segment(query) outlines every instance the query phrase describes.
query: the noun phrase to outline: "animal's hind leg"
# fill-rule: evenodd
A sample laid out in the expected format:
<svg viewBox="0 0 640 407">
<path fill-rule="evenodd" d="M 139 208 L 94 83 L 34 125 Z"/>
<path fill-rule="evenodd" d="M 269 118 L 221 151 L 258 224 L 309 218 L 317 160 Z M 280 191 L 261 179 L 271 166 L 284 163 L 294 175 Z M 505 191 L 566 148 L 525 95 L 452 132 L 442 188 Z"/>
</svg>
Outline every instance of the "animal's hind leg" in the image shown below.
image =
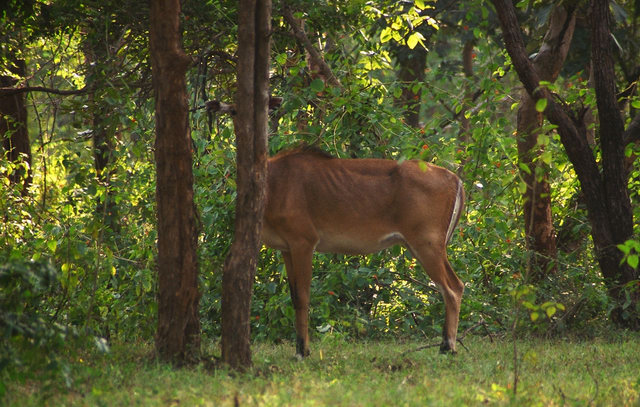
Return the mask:
<svg viewBox="0 0 640 407">
<path fill-rule="evenodd" d="M 310 353 L 308 329 L 308 315 L 309 309 L 312 261 L 313 249 L 296 248 L 297 249 L 282 253 L 285 263 L 293 305 L 295 310 L 296 346 L 296 354 L 302 357 L 308 356 Z"/>
<path fill-rule="evenodd" d="M 445 305 L 445 321 L 443 329 L 443 340 L 440 349 L 441 352 L 448 352 L 455 353 L 456 345 L 456 338 L 458 325 L 461 300 L 464 289 L 464 285 L 455 273 L 448 261 L 446 255 L 446 250 L 444 246 L 435 244 L 431 241 L 427 240 L 420 240 L 422 241 L 409 242 L 410 248 L 420 262 L 427 273 L 437 286 L 442 293 Z"/>
<path fill-rule="evenodd" d="M 449 352 L 455 353 L 455 348 L 461 301 L 464 289 L 464 285 L 455 273 L 445 256 L 444 261 L 446 272 L 447 290 L 442 289 L 445 300 L 446 314 L 445 325 L 443 329 L 443 341 L 440 348 L 441 353 Z"/>
</svg>

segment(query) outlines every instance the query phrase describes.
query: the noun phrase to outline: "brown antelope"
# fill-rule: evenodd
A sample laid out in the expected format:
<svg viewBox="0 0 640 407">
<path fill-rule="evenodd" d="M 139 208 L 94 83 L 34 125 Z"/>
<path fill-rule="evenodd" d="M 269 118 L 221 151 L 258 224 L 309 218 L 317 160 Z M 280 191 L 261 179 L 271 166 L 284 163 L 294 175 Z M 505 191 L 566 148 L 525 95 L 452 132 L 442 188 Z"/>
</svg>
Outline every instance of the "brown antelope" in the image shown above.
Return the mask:
<svg viewBox="0 0 640 407">
<path fill-rule="evenodd" d="M 401 243 L 416 257 L 443 295 L 446 311 L 441 352 L 455 352 L 460 305 L 464 287 L 449 263 L 446 253 L 446 247 L 458 222 L 464 202 L 464 193 L 461 180 L 453 173 L 441 167 L 412 160 L 401 162 L 382 159 L 337 159 L 315 149 L 305 147 L 279 153 L 269 159 L 266 200 L 262 238 L 264 245 L 282 251 L 296 317 L 296 354 L 302 357 L 309 355 L 308 317 L 313 251 L 346 254 L 369 254 Z"/>
</svg>

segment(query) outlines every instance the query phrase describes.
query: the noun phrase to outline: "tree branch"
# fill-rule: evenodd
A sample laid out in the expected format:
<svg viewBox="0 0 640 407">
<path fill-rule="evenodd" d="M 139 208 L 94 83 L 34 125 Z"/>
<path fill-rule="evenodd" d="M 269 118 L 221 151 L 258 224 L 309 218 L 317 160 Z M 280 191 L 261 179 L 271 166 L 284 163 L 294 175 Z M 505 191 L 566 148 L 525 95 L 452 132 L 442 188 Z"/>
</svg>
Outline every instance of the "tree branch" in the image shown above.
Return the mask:
<svg viewBox="0 0 640 407">
<path fill-rule="evenodd" d="M 527 55 L 514 8 L 511 0 L 492 0 L 501 24 L 505 45 L 518 75 L 525 88 L 534 100 L 547 99 L 547 106 L 545 113 L 550 122 L 558 126 L 558 131 L 568 156 L 573 164 L 584 191 L 591 199 L 588 200 L 589 205 L 604 205 L 602 193 L 602 180 L 595 158 L 586 138 L 586 134 L 578 128 L 565 109 L 558 104 L 549 90 L 539 85 L 540 80 L 538 75 Z M 589 213 L 605 213 L 602 207 L 591 207 Z"/>
<path fill-rule="evenodd" d="M 288 5 L 284 5 L 283 14 L 284 18 L 290 26 L 296 39 L 301 43 L 307 52 L 313 64 L 318 67 L 320 76 L 321 74 L 330 84 L 339 88 L 342 88 L 341 83 L 333 73 L 331 69 L 320 54 L 313 45 L 304 31 L 301 21 L 294 17 L 291 10 Z"/>
<path fill-rule="evenodd" d="M 42 92 L 55 94 L 60 95 L 77 95 L 86 93 L 88 90 L 86 86 L 80 89 L 72 90 L 63 90 L 51 88 L 40 86 L 25 86 L 23 87 L 0 87 L 0 97 L 6 97 L 11 96 L 22 93 L 29 92 Z"/>
</svg>

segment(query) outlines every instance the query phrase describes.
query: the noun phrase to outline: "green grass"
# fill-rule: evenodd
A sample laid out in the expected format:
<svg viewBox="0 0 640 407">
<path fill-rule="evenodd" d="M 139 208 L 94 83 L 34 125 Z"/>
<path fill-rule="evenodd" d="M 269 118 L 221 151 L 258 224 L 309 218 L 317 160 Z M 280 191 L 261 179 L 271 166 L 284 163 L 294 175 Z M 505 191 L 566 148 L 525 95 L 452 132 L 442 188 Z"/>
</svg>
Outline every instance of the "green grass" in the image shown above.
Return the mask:
<svg viewBox="0 0 640 407">
<path fill-rule="evenodd" d="M 74 358 L 72 365 L 73 384 L 68 388 L 57 382 L 49 383 L 31 380 L 6 382 L 7 394 L 0 404 L 10 406 L 48 405 L 55 406 L 245 406 L 392 406 L 521 405 L 555 405 L 640 406 L 640 339 L 637 335 L 621 333 L 618 337 L 585 341 L 531 339 L 518 341 L 519 367 L 517 393 L 514 397 L 513 342 L 506 339 L 466 338 L 467 350 L 460 348 L 457 356 L 443 356 L 434 348 L 402 353 L 422 345 L 416 342 L 368 341 L 347 341 L 328 335 L 312 342 L 312 357 L 298 362 L 293 356 L 294 344 L 256 344 L 253 349 L 254 367 L 246 373 L 234 374 L 224 369 L 209 370 L 202 366 L 185 369 L 174 369 L 151 359 L 152 345 L 114 346 L 109 355 L 93 354 Z"/>
</svg>

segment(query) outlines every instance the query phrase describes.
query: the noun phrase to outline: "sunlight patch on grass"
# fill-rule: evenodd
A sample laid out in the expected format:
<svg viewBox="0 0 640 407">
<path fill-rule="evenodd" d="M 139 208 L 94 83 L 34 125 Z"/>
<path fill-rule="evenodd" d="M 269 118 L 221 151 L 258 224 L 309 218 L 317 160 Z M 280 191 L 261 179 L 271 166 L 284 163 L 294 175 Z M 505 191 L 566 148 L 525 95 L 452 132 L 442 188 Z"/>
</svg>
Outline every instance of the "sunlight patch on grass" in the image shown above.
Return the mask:
<svg viewBox="0 0 640 407">
<path fill-rule="evenodd" d="M 294 405 L 298 406 L 477 405 L 485 404 L 546 405 L 638 405 L 640 389 L 640 340 L 635 336 L 622 334 L 618 340 L 597 340 L 586 341 L 530 339 L 517 341 L 519 370 L 517 392 L 514 396 L 513 343 L 505 338 L 492 342 L 487 338 L 469 338 L 466 342 L 469 351 L 461 349 L 457 356 L 441 355 L 433 348 L 412 352 L 422 343 L 412 342 L 395 343 L 390 341 L 348 341 L 328 336 L 313 343 L 313 354 L 301 362 L 293 357 L 293 344 L 255 344 L 253 351 L 254 367 L 246 373 L 234 374 L 223 368 L 210 371 L 201 366 L 177 370 L 149 358 L 151 346 L 145 345 L 133 347 L 114 346 L 111 355 L 86 355 L 82 362 L 73 366 L 75 382 L 70 389 L 60 387 L 43 394 L 34 383 L 9 382 L 5 404 L 11 406 L 47 405 L 162 406 L 180 405 L 199 406 L 223 406 L 248 405 L 265 406 Z"/>
</svg>

